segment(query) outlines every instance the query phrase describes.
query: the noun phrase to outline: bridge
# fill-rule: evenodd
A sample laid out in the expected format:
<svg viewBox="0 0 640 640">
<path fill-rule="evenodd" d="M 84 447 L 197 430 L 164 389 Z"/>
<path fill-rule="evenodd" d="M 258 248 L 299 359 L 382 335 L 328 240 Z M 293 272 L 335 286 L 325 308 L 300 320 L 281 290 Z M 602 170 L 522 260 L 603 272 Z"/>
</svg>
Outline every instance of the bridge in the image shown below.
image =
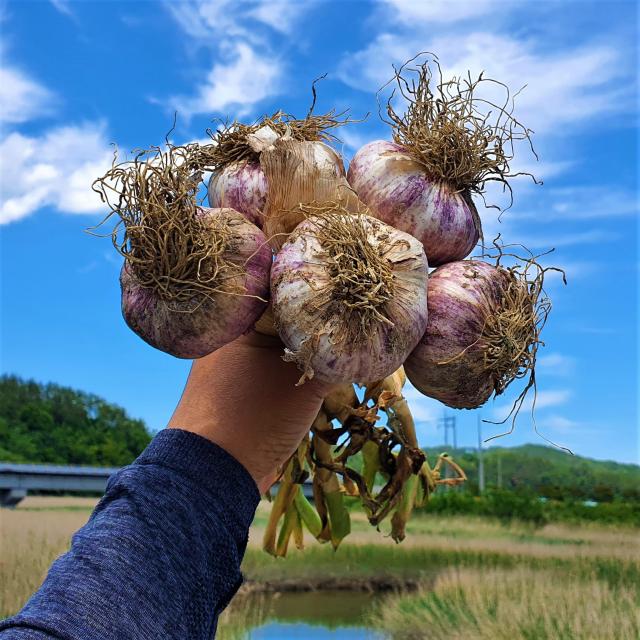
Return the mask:
<svg viewBox="0 0 640 640">
<path fill-rule="evenodd" d="M 41 465 L 6 463 L 0 463 L 0 506 L 15 506 L 31 491 L 79 492 L 84 493 L 104 493 L 109 477 L 117 472 L 118 468 L 80 466 Z"/>
<path fill-rule="evenodd" d="M 30 491 L 53 492 L 96 493 L 104 493 L 109 477 L 117 472 L 119 468 L 76 466 L 23 464 L 0 462 L 0 507 L 15 507 Z M 308 481 L 303 484 L 304 495 L 308 498 L 312 498 L 312 483 Z"/>
</svg>

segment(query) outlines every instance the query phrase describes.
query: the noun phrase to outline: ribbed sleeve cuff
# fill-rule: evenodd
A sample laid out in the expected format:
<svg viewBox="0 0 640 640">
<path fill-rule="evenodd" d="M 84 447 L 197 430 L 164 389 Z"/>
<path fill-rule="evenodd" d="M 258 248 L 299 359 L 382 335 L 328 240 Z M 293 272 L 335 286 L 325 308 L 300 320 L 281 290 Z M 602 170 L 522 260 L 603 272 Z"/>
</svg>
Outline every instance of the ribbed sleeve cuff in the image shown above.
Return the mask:
<svg viewBox="0 0 640 640">
<path fill-rule="evenodd" d="M 227 452 L 211 441 L 197 434 L 176 428 L 161 430 L 148 446 L 134 462 L 133 465 L 161 465 L 187 477 L 198 487 L 212 494 L 212 498 L 224 508 L 227 516 L 233 516 L 238 526 L 245 531 L 249 528 L 260 500 L 260 494 L 255 482 L 243 465 Z"/>
</svg>

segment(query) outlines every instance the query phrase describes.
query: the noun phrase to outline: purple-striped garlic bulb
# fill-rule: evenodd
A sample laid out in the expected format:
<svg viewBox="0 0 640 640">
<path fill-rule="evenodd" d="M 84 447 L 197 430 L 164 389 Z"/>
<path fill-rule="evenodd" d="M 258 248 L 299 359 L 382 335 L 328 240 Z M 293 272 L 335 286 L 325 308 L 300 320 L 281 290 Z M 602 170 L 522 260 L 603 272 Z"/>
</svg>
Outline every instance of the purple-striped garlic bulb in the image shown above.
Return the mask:
<svg viewBox="0 0 640 640">
<path fill-rule="evenodd" d="M 154 347 L 180 358 L 196 358 L 204 356 L 236 338 L 251 328 L 267 307 L 272 252 L 263 233 L 240 213 L 230 208 L 204 208 L 196 204 L 207 152 L 197 144 L 178 146 L 167 143 L 165 150 L 156 147 L 137 153 L 133 160 L 118 163 L 116 158 L 107 173 L 93 182 L 93 187 L 110 211 L 103 222 L 117 217 L 111 236 L 115 248 L 125 261 L 121 271 L 122 311 L 125 321 L 134 332 Z"/>
<path fill-rule="evenodd" d="M 373 215 L 387 223 L 412 235 L 421 241 L 432 267 L 466 257 L 473 249 L 479 238 L 478 214 L 468 192 L 460 192 L 446 182 L 430 178 L 423 167 L 406 148 L 394 142 L 378 140 L 368 143 L 357 152 L 349 165 L 348 180 L 362 202 L 368 206 Z"/>
<path fill-rule="evenodd" d="M 471 409 L 481 406 L 493 395 L 500 395 L 514 379 L 529 376 L 527 387 L 518 399 L 520 405 L 527 390 L 535 384 L 534 369 L 541 331 L 550 308 L 550 300 L 541 296 L 544 271 L 532 260 L 521 266 L 505 267 L 476 260 L 464 260 L 443 265 L 430 274 L 428 285 L 428 320 L 426 332 L 404 365 L 408 378 L 419 391 L 451 407 Z"/>
<path fill-rule="evenodd" d="M 287 133 L 280 134 L 267 124 L 255 130 L 255 126 L 243 128 L 244 136 L 237 136 L 232 139 L 233 146 L 230 158 L 240 155 L 239 160 L 217 159 L 208 184 L 208 199 L 210 207 L 230 207 L 242 213 L 253 223 L 262 229 L 265 224 L 264 214 L 269 192 L 269 168 L 265 167 L 262 161 L 263 151 L 272 150 L 278 141 L 294 141 L 309 150 L 314 166 L 322 167 L 329 166 L 331 172 L 345 177 L 345 169 L 341 158 L 337 152 L 319 139 L 315 140 L 306 140 L 292 137 Z M 218 132 L 217 144 L 221 154 L 226 149 L 225 142 L 235 130 Z M 303 123 L 306 121 L 290 121 L 289 126 L 295 128 L 297 123 Z M 300 124 L 300 137 L 306 133 Z M 218 150 L 214 147 L 212 153 L 215 159 Z M 314 135 L 322 135 L 316 131 Z"/>
<path fill-rule="evenodd" d="M 481 75 L 475 80 L 469 75 L 444 80 L 437 58 L 420 63 L 417 56 L 398 69 L 393 80 L 396 87 L 387 104 L 387 124 L 391 126 L 393 142 L 379 140 L 367 144 L 357 152 L 349 167 L 348 180 L 362 202 L 368 206 L 372 215 L 395 227 L 413 235 L 422 242 L 432 267 L 467 257 L 482 236 L 481 222 L 471 194 L 483 195 L 488 182 L 497 182 L 511 195 L 510 178 L 529 173 L 512 171 L 510 165 L 516 149 L 514 142 L 523 140 L 529 147 L 531 131 L 522 126 L 512 115 L 513 104 L 507 86 Z M 406 111 L 398 115 L 393 105 L 394 94 L 402 96 Z M 496 90 L 505 92 L 495 103 Z"/>
<path fill-rule="evenodd" d="M 277 255 L 271 272 L 271 295 L 276 327 L 286 347 L 285 358 L 296 362 L 303 372 L 301 382 L 312 377 L 331 383 L 362 382 L 380 379 L 392 373 L 401 365 L 423 334 L 427 320 L 427 290 L 428 264 L 422 246 L 415 238 L 366 215 L 352 215 L 339 206 L 329 204 L 323 213 L 313 215 L 296 227 Z"/>
<path fill-rule="evenodd" d="M 267 181 L 259 162 L 255 160 L 245 160 L 227 165 L 217 172 L 212 173 L 208 186 L 208 196 L 209 206 L 213 208 L 228 207 L 240 212 L 252 223 L 262 229 L 263 224 L 263 212 L 267 196 Z"/>
<path fill-rule="evenodd" d="M 149 277 L 147 272 L 138 273 L 136 260 L 125 260 L 120 277 L 122 293 L 122 314 L 128 326 L 145 341 L 154 347 L 180 358 L 199 358 L 232 341 L 253 327 L 267 306 L 272 253 L 263 233 L 238 212 L 229 208 L 200 208 L 198 212 L 203 233 L 207 235 L 196 249 L 197 262 L 171 265 L 171 253 L 164 256 L 168 272 L 173 267 L 175 274 L 168 273 L 166 278 Z"/>
</svg>

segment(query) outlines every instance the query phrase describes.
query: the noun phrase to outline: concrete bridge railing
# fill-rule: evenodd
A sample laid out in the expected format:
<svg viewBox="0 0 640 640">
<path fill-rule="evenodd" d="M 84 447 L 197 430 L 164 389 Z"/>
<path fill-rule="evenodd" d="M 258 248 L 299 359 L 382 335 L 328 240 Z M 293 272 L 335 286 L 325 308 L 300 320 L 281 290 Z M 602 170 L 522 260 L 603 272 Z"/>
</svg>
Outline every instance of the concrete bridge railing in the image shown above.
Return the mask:
<svg viewBox="0 0 640 640">
<path fill-rule="evenodd" d="M 31 491 L 89 493 L 104 493 L 109 477 L 117 472 L 119 468 L 76 466 L 23 464 L 0 462 L 0 506 L 7 507 L 14 507 Z M 308 498 L 312 498 L 312 484 L 308 482 L 303 485 L 304 493 Z"/>
</svg>

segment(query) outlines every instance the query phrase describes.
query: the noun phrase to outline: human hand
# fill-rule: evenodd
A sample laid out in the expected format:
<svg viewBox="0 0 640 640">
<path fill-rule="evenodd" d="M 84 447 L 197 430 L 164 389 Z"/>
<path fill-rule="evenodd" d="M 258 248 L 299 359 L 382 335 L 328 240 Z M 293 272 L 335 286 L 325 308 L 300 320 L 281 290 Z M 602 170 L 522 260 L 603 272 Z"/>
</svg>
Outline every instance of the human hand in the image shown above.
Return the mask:
<svg viewBox="0 0 640 640">
<path fill-rule="evenodd" d="M 168 426 L 194 432 L 216 443 L 237 459 L 253 477 L 261 493 L 265 492 L 277 478 L 278 470 L 295 450 L 318 413 L 324 397 L 330 391 L 330 386 L 312 379 L 299 387 L 295 386 L 301 374 L 295 365 L 282 360 L 282 343 L 276 338 L 256 333 L 251 333 L 194 362 L 182 396 Z"/>
</svg>

